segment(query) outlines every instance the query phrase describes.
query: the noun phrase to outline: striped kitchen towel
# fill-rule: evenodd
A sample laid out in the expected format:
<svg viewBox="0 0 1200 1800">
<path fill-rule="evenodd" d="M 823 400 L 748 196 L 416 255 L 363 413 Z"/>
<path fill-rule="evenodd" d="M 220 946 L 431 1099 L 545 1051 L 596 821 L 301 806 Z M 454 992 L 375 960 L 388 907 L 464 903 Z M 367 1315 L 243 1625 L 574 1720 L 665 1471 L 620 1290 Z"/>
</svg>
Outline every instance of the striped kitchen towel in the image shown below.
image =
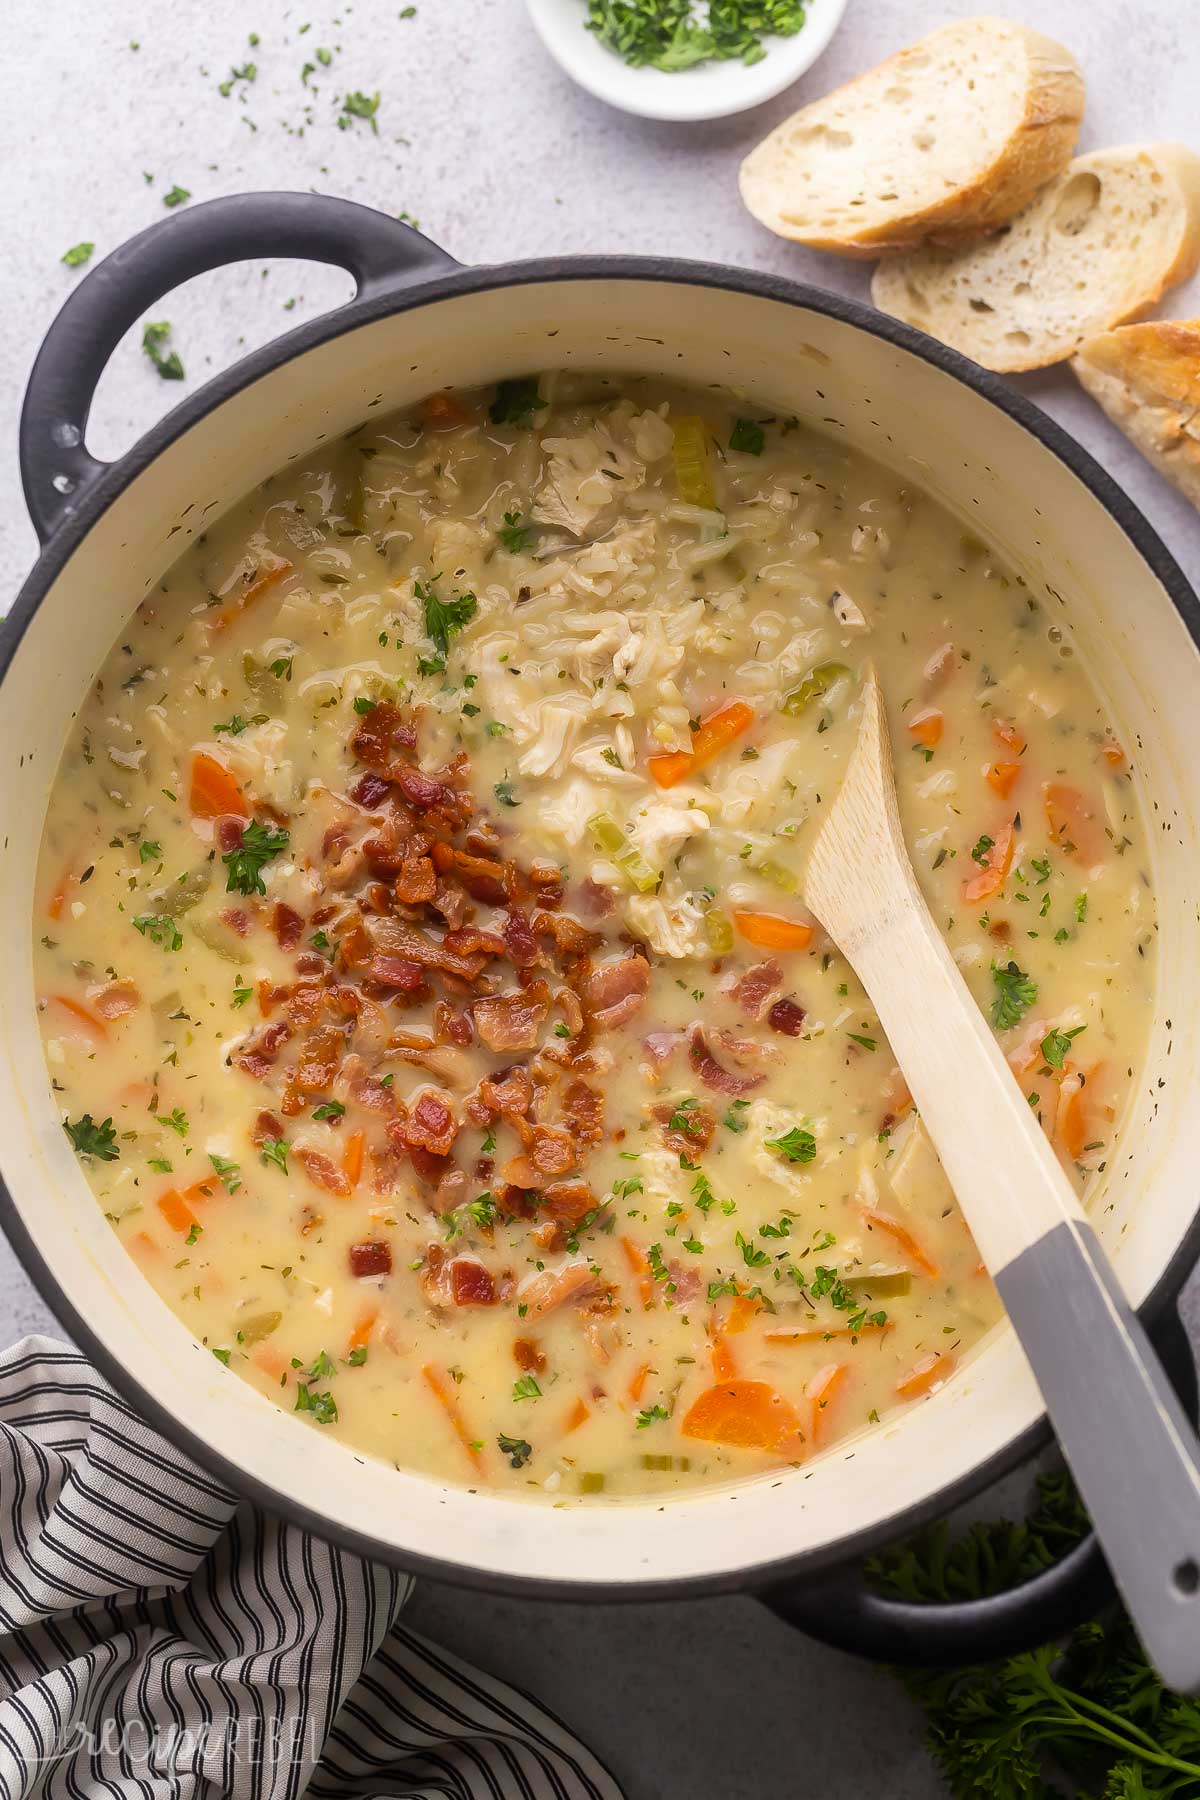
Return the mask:
<svg viewBox="0 0 1200 1800">
<path fill-rule="evenodd" d="M 353 1557 L 243 1503 L 139 1420 L 77 1352 L 34 1336 L 0 1356 L 0 1798 L 6 1800 L 260 1800 L 427 1800 L 621 1800 L 619 1789 L 591 1754 L 535 1702 L 403 1629 L 396 1621 L 412 1588 L 410 1577 Z"/>
</svg>

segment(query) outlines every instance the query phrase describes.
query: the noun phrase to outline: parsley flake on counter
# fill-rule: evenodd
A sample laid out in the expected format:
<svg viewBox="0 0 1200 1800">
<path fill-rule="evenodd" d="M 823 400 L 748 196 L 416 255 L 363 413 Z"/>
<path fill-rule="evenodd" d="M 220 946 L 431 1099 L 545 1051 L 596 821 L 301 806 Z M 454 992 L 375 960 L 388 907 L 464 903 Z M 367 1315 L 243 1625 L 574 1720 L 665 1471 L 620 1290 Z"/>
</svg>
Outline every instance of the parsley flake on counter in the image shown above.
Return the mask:
<svg viewBox="0 0 1200 1800">
<path fill-rule="evenodd" d="M 1020 1022 L 1029 1008 L 1037 999 L 1038 985 L 1012 960 L 1005 965 L 992 963 L 992 975 L 996 990 L 992 1006 L 992 1023 L 997 1030 L 1008 1029 Z"/>
<path fill-rule="evenodd" d="M 142 343 L 143 350 L 162 379 L 184 380 L 184 368 L 176 350 L 164 354 L 164 348 L 170 336 L 171 326 L 168 321 L 148 322 L 144 327 Z"/>
<path fill-rule="evenodd" d="M 61 258 L 63 264 L 72 268 L 83 266 L 90 260 L 95 248 L 94 242 L 84 241 L 74 245 L 67 250 Z"/>
<path fill-rule="evenodd" d="M 500 1452 L 509 1458 L 511 1467 L 519 1470 L 528 1463 L 533 1453 L 531 1444 L 525 1439 L 499 1434 L 496 1440 Z"/>
<path fill-rule="evenodd" d="M 765 1140 L 764 1147 L 777 1153 L 789 1163 L 802 1164 L 814 1161 L 816 1154 L 816 1140 L 812 1133 L 800 1127 L 794 1127 L 775 1140 Z"/>
<path fill-rule="evenodd" d="M 261 872 L 266 863 L 289 847 L 290 834 L 285 828 L 274 829 L 254 820 L 244 829 L 240 845 L 223 855 L 222 859 L 228 870 L 227 892 L 239 892 L 248 896 L 256 893 L 264 896 L 266 891 Z"/>
<path fill-rule="evenodd" d="M 342 130 L 349 129 L 354 119 L 363 119 L 370 125 L 372 132 L 378 135 L 377 114 L 382 94 L 378 91 L 372 96 L 356 91 L 345 96 L 337 122 L 338 128 Z"/>
<path fill-rule="evenodd" d="M 89 1113 L 84 1113 L 77 1121 L 63 1120 L 63 1127 L 77 1153 L 82 1157 L 102 1161 L 110 1161 L 118 1159 L 120 1155 L 111 1116 L 97 1124 Z"/>
<path fill-rule="evenodd" d="M 489 416 L 492 423 L 528 427 L 532 422 L 532 414 L 545 408 L 548 403 L 541 397 L 537 376 L 502 380 L 497 387 L 495 396 L 489 407 Z"/>
<path fill-rule="evenodd" d="M 522 523 L 522 516 L 518 510 L 505 511 L 503 525 L 497 530 L 497 535 L 506 550 L 513 554 L 520 554 L 527 550 L 534 536 L 534 525 Z"/>
<path fill-rule="evenodd" d="M 174 184 L 163 197 L 163 203 L 166 208 L 172 209 L 186 203 L 191 197 L 191 193 L 178 184 Z"/>
</svg>

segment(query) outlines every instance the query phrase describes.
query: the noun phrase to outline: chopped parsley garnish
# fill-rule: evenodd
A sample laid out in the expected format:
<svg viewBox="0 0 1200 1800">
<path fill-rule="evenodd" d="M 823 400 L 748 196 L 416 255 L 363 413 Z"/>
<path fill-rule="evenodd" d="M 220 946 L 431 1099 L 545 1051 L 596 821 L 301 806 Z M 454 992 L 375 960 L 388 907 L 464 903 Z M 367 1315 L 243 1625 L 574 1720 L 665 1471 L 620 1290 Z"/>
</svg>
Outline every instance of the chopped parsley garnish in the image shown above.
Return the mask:
<svg viewBox="0 0 1200 1800">
<path fill-rule="evenodd" d="M 501 804 L 514 809 L 522 803 L 515 798 L 514 788 L 511 781 L 502 781 L 494 785 L 494 793 Z"/>
<path fill-rule="evenodd" d="M 139 845 L 139 862 L 143 864 L 161 859 L 162 852 L 160 843 L 154 840 L 144 839 Z"/>
<path fill-rule="evenodd" d="M 748 66 L 762 60 L 767 53 L 761 41 L 762 35 L 794 35 L 805 23 L 805 0 L 716 0 L 704 17 L 696 17 L 691 0 L 588 0 L 587 29 L 595 33 L 601 42 L 633 67 L 649 66 L 671 74 L 706 61 L 738 59 Z"/>
<path fill-rule="evenodd" d="M 286 1140 L 267 1137 L 260 1147 L 260 1157 L 264 1165 L 274 1164 L 286 1174 L 288 1170 L 287 1157 L 289 1147 Z"/>
<path fill-rule="evenodd" d="M 227 892 L 239 892 L 247 896 L 257 893 L 265 896 L 266 891 L 261 872 L 266 863 L 289 847 L 290 834 L 286 829 L 270 827 L 255 819 L 244 829 L 240 845 L 223 855 L 222 859 L 228 870 Z"/>
<path fill-rule="evenodd" d="M 178 184 L 174 184 L 163 196 L 163 205 L 169 210 L 187 202 L 191 197 L 191 193 Z"/>
<path fill-rule="evenodd" d="M 1040 858 L 1032 858 L 1030 865 L 1036 875 L 1039 886 L 1050 879 L 1051 867 L 1048 856 Z"/>
<path fill-rule="evenodd" d="M 767 1265 L 770 1259 L 767 1253 L 759 1248 L 749 1240 L 739 1231 L 736 1235 L 735 1240 L 741 1252 L 744 1263 L 749 1267 L 759 1267 Z"/>
<path fill-rule="evenodd" d="M 168 321 L 147 322 L 144 328 L 142 342 L 144 351 L 162 379 L 183 380 L 184 370 L 179 354 L 174 350 L 164 354 L 164 348 L 170 336 L 171 326 Z"/>
<path fill-rule="evenodd" d="M 676 1102 L 668 1122 L 668 1128 L 680 1132 L 689 1137 L 703 1136 L 704 1121 L 694 1115 L 699 1103 L 695 1097 L 687 1097 Z"/>
<path fill-rule="evenodd" d="M 845 1034 L 855 1043 L 868 1052 L 874 1052 L 877 1048 L 877 1041 L 872 1036 L 850 1032 Z"/>
<path fill-rule="evenodd" d="M 762 454 L 765 444 L 765 435 L 761 425 L 751 419 L 739 418 L 735 423 L 729 439 L 729 448 L 734 451 L 758 456 Z"/>
<path fill-rule="evenodd" d="M 540 395 L 537 375 L 501 381 L 489 409 L 489 417 L 493 423 L 526 426 L 531 425 L 533 413 L 544 408 L 547 404 Z"/>
<path fill-rule="evenodd" d="M 190 1128 L 186 1113 L 181 1107 L 177 1107 L 168 1115 L 162 1116 L 161 1122 L 182 1138 L 186 1138 Z"/>
<path fill-rule="evenodd" d="M 148 1159 L 148 1166 L 159 1173 L 169 1173 L 173 1172 L 173 1165 L 169 1159 L 158 1157 L 153 1157 Z"/>
<path fill-rule="evenodd" d="M 364 1344 L 354 1346 L 346 1360 L 349 1367 L 362 1367 L 368 1360 L 368 1346 Z"/>
<path fill-rule="evenodd" d="M 636 1429 L 646 1429 L 657 1420 L 668 1420 L 671 1416 L 669 1411 L 660 1404 L 654 1404 L 650 1408 L 639 1411 L 636 1417 Z"/>
<path fill-rule="evenodd" d="M 62 263 L 71 268 L 82 266 L 90 260 L 95 248 L 94 242 L 83 241 L 69 248 L 63 255 L 61 259 Z"/>
<path fill-rule="evenodd" d="M 319 1121 L 340 1118 L 345 1114 L 346 1108 L 341 1102 L 335 1100 L 322 1103 L 312 1112 L 312 1119 Z"/>
<path fill-rule="evenodd" d="M 665 1284 L 665 1289 L 668 1294 L 675 1292 L 675 1285 L 670 1276 L 670 1272 L 663 1259 L 661 1244 L 656 1243 L 650 1246 L 647 1252 L 647 1262 L 654 1282 Z"/>
<path fill-rule="evenodd" d="M 802 1128 L 794 1127 L 775 1140 L 765 1140 L 764 1147 L 777 1153 L 789 1163 L 803 1164 L 813 1161 L 816 1155 L 816 1140 L 812 1133 Z"/>
<path fill-rule="evenodd" d="M 210 1152 L 209 1159 L 215 1172 L 219 1176 L 226 1191 L 231 1195 L 242 1186 L 238 1163 Z"/>
<path fill-rule="evenodd" d="M 342 103 L 342 109 L 337 121 L 339 129 L 348 129 L 353 119 L 362 119 L 369 123 L 373 133 L 378 134 L 377 116 L 381 95 L 379 90 L 372 96 L 356 91 L 346 95 Z"/>
<path fill-rule="evenodd" d="M 318 1423 L 326 1425 L 338 1422 L 338 1408 L 332 1394 L 327 1391 L 323 1393 L 313 1392 L 305 1382 L 297 1382 L 297 1396 L 294 1410 L 311 1414 Z"/>
<path fill-rule="evenodd" d="M 1077 896 L 1074 901 L 1074 911 L 1077 921 L 1082 923 L 1086 920 L 1088 907 L 1088 896 L 1086 892 Z"/>
<path fill-rule="evenodd" d="M 519 1378 L 513 1385 L 513 1401 L 518 1402 L 524 1400 L 542 1397 L 542 1391 L 535 1376 L 531 1374 L 526 1374 Z"/>
<path fill-rule="evenodd" d="M 527 550 L 534 537 L 534 528 L 532 524 L 523 524 L 521 512 L 512 510 L 504 513 L 504 524 L 497 530 L 497 535 L 506 550 L 513 554 L 521 554 Z"/>
<path fill-rule="evenodd" d="M 353 708 L 356 714 L 365 715 L 374 710 L 378 703 L 373 699 L 362 695 L 354 697 Z"/>
<path fill-rule="evenodd" d="M 500 1434 L 496 1441 L 501 1453 L 509 1458 L 512 1469 L 520 1469 L 528 1463 L 533 1453 L 531 1444 L 525 1439 Z"/>
<path fill-rule="evenodd" d="M 229 1348 L 224 1348 L 212 1347 L 212 1353 L 216 1359 L 228 1368 L 230 1364 L 230 1360 L 232 1352 Z"/>
<path fill-rule="evenodd" d="M 292 678 L 293 668 L 293 656 L 284 656 L 276 659 L 270 664 L 270 673 L 277 679 L 284 679 L 290 682 Z"/>
<path fill-rule="evenodd" d="M 1047 1065 L 1055 1069 L 1062 1069 L 1074 1038 L 1086 1029 L 1085 1025 L 1066 1031 L 1062 1031 L 1055 1028 L 1040 1042 L 1041 1053 Z"/>
<path fill-rule="evenodd" d="M 710 1304 L 714 1303 L 723 1296 L 730 1295 L 735 1296 L 739 1293 L 736 1280 L 732 1275 L 719 1280 L 708 1283 L 707 1290 L 707 1299 Z"/>
<path fill-rule="evenodd" d="M 477 601 L 475 595 L 469 592 L 459 594 L 449 601 L 443 603 L 436 590 L 437 577 L 431 577 L 427 583 L 414 582 L 414 596 L 422 603 L 425 631 L 442 660 L 442 668 L 421 667 L 421 673 L 441 673 L 449 648 L 450 637 L 466 626 L 477 612 Z"/>
<path fill-rule="evenodd" d="M 1019 1023 L 1031 1005 L 1037 1000 L 1038 984 L 1017 966 L 1016 961 L 1009 961 L 1006 965 L 992 964 L 992 975 L 996 990 L 992 1006 L 992 1023 L 997 1030 L 1009 1029 Z"/>
<path fill-rule="evenodd" d="M 236 977 L 231 997 L 233 1006 L 239 1009 L 244 1006 L 251 997 L 254 991 L 252 987 L 242 982 L 240 977 Z"/>
<path fill-rule="evenodd" d="M 722 1122 L 724 1127 L 734 1133 L 739 1134 L 747 1130 L 749 1124 L 742 1115 L 751 1103 L 743 1098 L 731 1102 Z"/>
<path fill-rule="evenodd" d="M 141 934 L 160 947 L 170 951 L 177 951 L 182 947 L 183 938 L 174 920 L 167 914 L 143 914 L 133 920 L 134 928 Z"/>
<path fill-rule="evenodd" d="M 77 1153 L 81 1156 L 102 1161 L 118 1160 L 120 1154 L 111 1117 L 99 1123 L 94 1122 L 90 1113 L 84 1113 L 77 1121 L 63 1120 L 63 1127 Z"/>
<path fill-rule="evenodd" d="M 317 1356 L 306 1378 L 310 1381 L 315 1381 L 333 1376 L 336 1372 L 336 1365 L 323 1349 Z"/>
<path fill-rule="evenodd" d="M 972 859 L 981 865 L 986 864 L 988 853 L 994 846 L 995 840 L 988 835 L 981 835 L 970 852 Z"/>
<path fill-rule="evenodd" d="M 252 725 L 263 723 L 267 720 L 268 714 L 257 714 L 247 718 L 235 713 L 228 721 L 214 724 L 214 735 L 221 734 L 240 736 Z"/>
</svg>

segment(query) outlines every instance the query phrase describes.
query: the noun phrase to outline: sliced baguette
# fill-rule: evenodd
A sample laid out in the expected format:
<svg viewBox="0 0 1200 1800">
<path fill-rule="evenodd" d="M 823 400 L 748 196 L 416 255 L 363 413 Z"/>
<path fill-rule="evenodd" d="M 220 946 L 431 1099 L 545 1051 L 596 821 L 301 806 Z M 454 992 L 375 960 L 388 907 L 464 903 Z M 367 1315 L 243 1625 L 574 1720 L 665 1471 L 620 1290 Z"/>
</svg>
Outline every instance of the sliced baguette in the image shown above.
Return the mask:
<svg viewBox="0 0 1200 1800">
<path fill-rule="evenodd" d="M 1181 145 L 1158 145 L 1097 151 L 1074 160 L 998 237 L 956 250 L 923 249 L 879 265 L 872 280 L 875 305 L 955 347 L 990 369 L 1008 372 L 1047 366 L 1071 356 L 1085 339 L 1150 311 L 1167 289 L 1191 276 L 1200 258 L 1200 157 Z"/>
<path fill-rule="evenodd" d="M 742 198 L 752 214 L 776 234 L 820 249 L 860 258 L 912 247 L 928 239 L 951 243 L 995 229 L 1013 216 L 1070 158 L 1082 119 L 1085 83 L 1075 60 L 1061 45 L 1010 20 L 984 16 L 951 23 L 785 121 L 746 158 L 739 173 Z"/>
<path fill-rule="evenodd" d="M 1082 385 L 1153 466 L 1200 508 L 1200 318 L 1184 321 L 1156 321 L 1125 326 L 1084 341 L 1071 364 Z"/>
</svg>

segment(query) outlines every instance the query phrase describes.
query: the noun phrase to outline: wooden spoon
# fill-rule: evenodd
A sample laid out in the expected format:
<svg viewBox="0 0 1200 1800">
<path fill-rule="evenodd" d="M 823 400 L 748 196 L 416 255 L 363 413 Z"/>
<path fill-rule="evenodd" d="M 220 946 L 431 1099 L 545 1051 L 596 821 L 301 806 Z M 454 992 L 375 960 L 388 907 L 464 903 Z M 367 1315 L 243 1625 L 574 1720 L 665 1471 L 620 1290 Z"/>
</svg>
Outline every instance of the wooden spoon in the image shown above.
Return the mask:
<svg viewBox="0 0 1200 1800">
<path fill-rule="evenodd" d="M 805 901 L 854 968 L 874 1006 L 975 1239 L 1035 1373 L 1053 1425 L 1139 1634 L 1165 1682 L 1181 1692 L 1200 1693 L 1200 1449 L 1196 1437 L 1063 1171 L 928 910 L 909 861 L 898 811 L 888 731 L 878 682 L 869 670 L 862 691 L 862 719 L 845 779 L 813 845 L 804 884 Z"/>
</svg>

